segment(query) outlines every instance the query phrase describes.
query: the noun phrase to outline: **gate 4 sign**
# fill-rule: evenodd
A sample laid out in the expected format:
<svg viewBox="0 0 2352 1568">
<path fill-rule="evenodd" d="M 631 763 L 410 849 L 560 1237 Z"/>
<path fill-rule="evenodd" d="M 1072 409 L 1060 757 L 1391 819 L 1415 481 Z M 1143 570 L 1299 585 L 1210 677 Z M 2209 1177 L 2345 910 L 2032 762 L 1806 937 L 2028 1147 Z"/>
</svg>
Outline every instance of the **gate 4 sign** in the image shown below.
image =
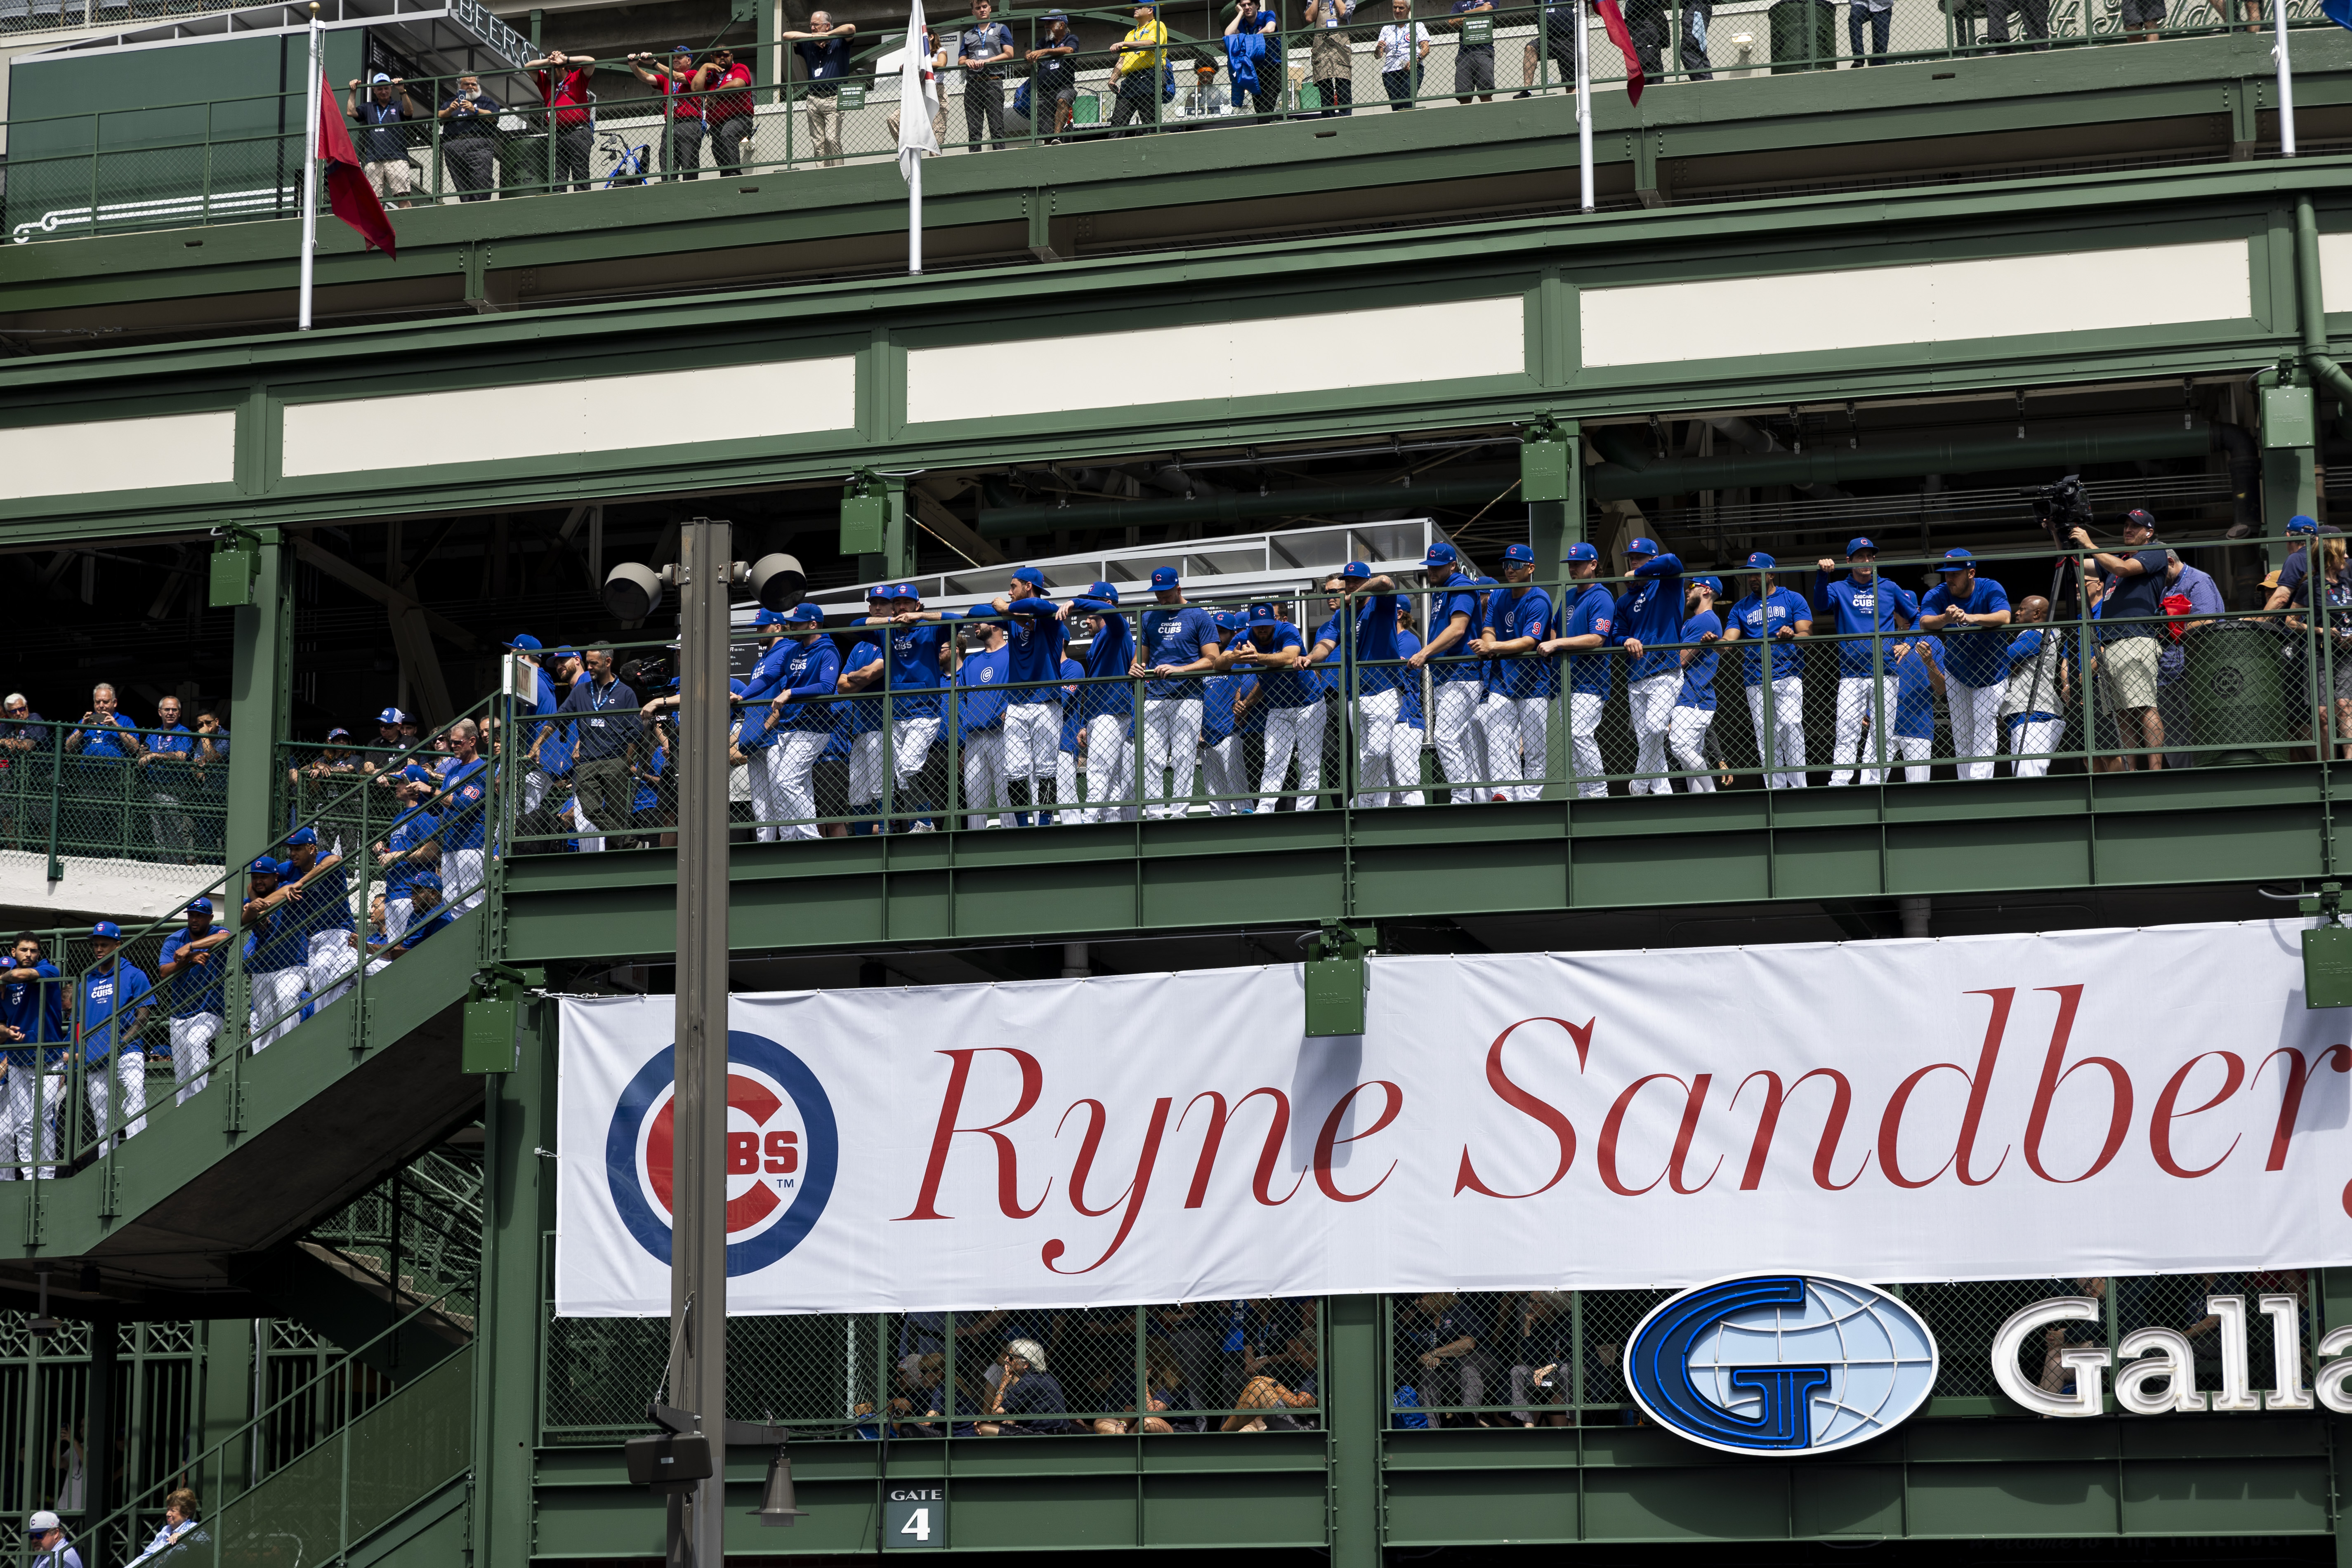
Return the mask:
<svg viewBox="0 0 2352 1568">
<path fill-rule="evenodd" d="M 888 1489 L 884 1517 L 883 1549 L 945 1548 L 946 1542 L 946 1503 L 943 1486 L 893 1486 Z"/>
<path fill-rule="evenodd" d="M 792 1251 L 815 1224 L 831 1197 L 838 1164 L 838 1135 L 830 1101 L 814 1074 L 795 1054 L 761 1035 L 729 1031 L 726 1230 L 729 1276 L 756 1272 Z M 604 1173 L 614 1212 L 644 1255 L 667 1268 L 670 1261 L 675 1131 L 675 1047 L 666 1046 L 645 1061 L 622 1090 L 605 1131 Z"/>
</svg>

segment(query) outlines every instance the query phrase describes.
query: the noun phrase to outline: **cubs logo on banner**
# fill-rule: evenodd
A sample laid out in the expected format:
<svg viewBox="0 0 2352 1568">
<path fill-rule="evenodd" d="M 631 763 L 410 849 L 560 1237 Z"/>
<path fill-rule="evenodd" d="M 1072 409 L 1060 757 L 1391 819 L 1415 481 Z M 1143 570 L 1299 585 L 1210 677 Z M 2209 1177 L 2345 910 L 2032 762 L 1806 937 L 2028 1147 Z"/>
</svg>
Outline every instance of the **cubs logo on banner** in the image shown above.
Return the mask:
<svg viewBox="0 0 2352 1568">
<path fill-rule="evenodd" d="M 745 1313 L 1108 1306 L 1275 1295 L 1713 1287 L 1658 1319 L 1634 1385 L 1659 1423 L 1717 1445 L 1822 1451 L 1901 1417 L 1934 1351 L 1895 1297 L 1857 1282 L 2252 1272 L 2352 1264 L 2352 1013 L 2303 1007 L 2299 921 L 2027 935 L 1637 952 L 1371 958 L 1361 1037 L 1303 1037 L 1303 972 L 1290 965 L 975 985 L 793 993 L 730 997 L 727 1100 L 729 1310 Z M 669 1303 L 674 998 L 570 999 L 562 1005 L 556 1306 L 563 1315 L 661 1315 Z"/>
<path fill-rule="evenodd" d="M 741 1031 L 729 1031 L 726 1235 L 729 1275 L 751 1274 L 790 1253 L 816 1223 L 832 1194 L 838 1165 L 838 1136 L 831 1105 L 821 1084 L 800 1058 L 771 1039 Z M 671 1262 L 672 1186 L 675 1152 L 675 1047 L 667 1047 L 652 1056 L 620 1093 L 605 1139 L 604 1173 L 614 1208 L 628 1233 L 649 1256 L 666 1267 Z"/>
</svg>

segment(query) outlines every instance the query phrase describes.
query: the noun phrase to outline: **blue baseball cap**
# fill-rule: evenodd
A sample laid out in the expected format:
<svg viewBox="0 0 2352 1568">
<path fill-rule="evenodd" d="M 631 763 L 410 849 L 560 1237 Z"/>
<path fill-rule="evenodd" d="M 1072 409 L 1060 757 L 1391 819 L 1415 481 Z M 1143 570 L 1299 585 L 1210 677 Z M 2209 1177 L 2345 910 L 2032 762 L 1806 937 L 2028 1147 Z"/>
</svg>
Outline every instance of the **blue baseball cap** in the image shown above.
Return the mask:
<svg viewBox="0 0 2352 1568">
<path fill-rule="evenodd" d="M 542 645 L 536 637 L 528 634 L 519 634 L 506 646 L 509 650 L 535 652 L 541 650 Z"/>
<path fill-rule="evenodd" d="M 681 45 L 674 47 L 671 52 L 673 57 L 681 56 L 691 57 L 696 52 L 692 46 Z"/>
<path fill-rule="evenodd" d="M 1874 542 L 1866 537 L 1857 536 L 1848 541 L 1844 553 L 1850 558 L 1864 551 L 1875 552 L 1878 548 Z"/>
<path fill-rule="evenodd" d="M 2315 534 L 2319 531 L 2315 520 L 2306 515 L 2297 514 L 2290 519 L 2285 530 L 2288 535 L 2303 534 Z"/>
<path fill-rule="evenodd" d="M 2128 511 L 2123 520 L 2123 524 L 2126 526 L 2135 525 L 2155 530 L 2158 524 L 2151 512 L 2143 508 L 2135 508 Z"/>
<path fill-rule="evenodd" d="M 1593 544 L 1583 541 L 1570 544 L 1561 559 L 1564 562 L 1584 562 L 1599 560 L 1599 552 Z"/>
<path fill-rule="evenodd" d="M 193 913 L 200 912 L 209 914 L 214 912 L 215 906 L 208 898 L 200 897 L 191 901 L 186 907 L 186 912 Z"/>
<path fill-rule="evenodd" d="M 1973 566 L 1973 557 L 1971 552 L 1964 547 L 1956 547 L 1946 552 L 1943 563 L 1937 568 L 1940 572 L 1958 572 L 1971 570 Z"/>
<path fill-rule="evenodd" d="M 408 716 L 395 707 L 389 707 L 380 712 L 377 719 L 378 724 L 390 725 L 403 724 L 410 721 Z"/>
<path fill-rule="evenodd" d="M 866 593 L 866 598 L 868 603 L 887 602 L 893 598 L 895 592 L 894 585 L 887 584 L 877 584 L 868 587 Z"/>
<path fill-rule="evenodd" d="M 1042 590 L 1047 585 L 1045 574 L 1037 567 L 1025 565 L 1012 573 L 1012 579 Z"/>
<path fill-rule="evenodd" d="M 1451 543 L 1441 541 L 1431 543 L 1423 558 L 1423 565 L 1430 566 L 1452 564 L 1459 561 L 1459 552 Z"/>
<path fill-rule="evenodd" d="M 1626 544 L 1625 552 L 1628 556 L 1638 555 L 1656 556 L 1662 553 L 1657 542 L 1645 537 L 1638 537 Z"/>
<path fill-rule="evenodd" d="M 1214 623 L 1219 630 L 1228 632 L 1237 632 L 1243 630 L 1245 623 L 1241 614 L 1228 611 L 1217 613 L 1214 617 Z"/>
<path fill-rule="evenodd" d="M 1531 547 L 1522 543 L 1515 543 L 1506 547 L 1501 559 L 1507 563 L 1515 564 L 1524 563 L 1532 564 L 1534 561 L 1534 554 Z"/>
<path fill-rule="evenodd" d="M 318 836 L 315 829 L 308 826 L 299 828 L 289 834 L 286 841 L 289 847 L 306 845 L 315 845 L 318 841 Z"/>
<path fill-rule="evenodd" d="M 1279 617 L 1272 603 L 1262 602 L 1250 605 L 1247 611 L 1247 621 L 1252 626 L 1279 625 Z"/>
<path fill-rule="evenodd" d="M 412 874 L 409 879 L 412 889 L 418 888 L 429 888 L 436 891 L 442 890 L 443 885 L 442 879 L 438 872 L 427 871 L 420 871 Z"/>
<path fill-rule="evenodd" d="M 248 876 L 267 876 L 275 879 L 278 874 L 278 866 L 276 860 L 267 856 L 262 856 L 254 860 L 248 867 Z"/>
<path fill-rule="evenodd" d="M 890 585 L 889 594 L 894 600 L 912 600 L 919 602 L 921 596 L 916 585 L 911 583 L 903 582 Z"/>
<path fill-rule="evenodd" d="M 1370 566 L 1361 561 L 1349 561 L 1341 567 L 1337 574 L 1343 579 L 1352 581 L 1368 581 L 1372 575 Z"/>
<path fill-rule="evenodd" d="M 789 611 L 776 616 L 777 624 L 804 625 L 813 623 L 821 624 L 824 619 L 824 612 L 817 605 L 804 602 Z"/>
<path fill-rule="evenodd" d="M 784 624 L 785 619 L 784 613 L 776 610 L 764 608 L 757 612 L 752 624 L 755 629 L 762 629 Z"/>
<path fill-rule="evenodd" d="M 1501 585 L 1496 579 L 1482 574 L 1470 579 L 1473 586 L 1497 586 Z"/>
<path fill-rule="evenodd" d="M 331 729 L 328 732 L 326 739 L 331 741 L 339 738 L 349 739 L 352 733 L 346 729 L 338 727 Z"/>
<path fill-rule="evenodd" d="M 100 921 L 94 924 L 91 931 L 92 937 L 117 940 L 121 940 L 121 931 L 118 923 L 109 921 Z"/>
<path fill-rule="evenodd" d="M 1118 591 L 1115 585 L 1107 581 L 1097 581 L 1087 590 L 1086 597 L 1115 605 L 1119 602 Z"/>
<path fill-rule="evenodd" d="M 1747 568 L 1759 571 L 1771 571 L 1776 565 L 1775 559 L 1769 554 L 1761 551 L 1751 552 L 1745 560 L 1744 564 Z"/>
<path fill-rule="evenodd" d="M 436 775 L 424 764 L 412 763 L 401 770 L 398 776 L 405 782 L 422 783 L 429 784 L 437 783 Z"/>
<path fill-rule="evenodd" d="M 566 659 L 579 657 L 578 650 L 568 645 L 562 645 L 550 651 L 548 656 L 550 659 L 560 662 Z"/>
<path fill-rule="evenodd" d="M 1180 574 L 1174 567 L 1162 567 L 1153 570 L 1150 581 L 1150 585 L 1155 592 L 1175 588 L 1180 585 Z"/>
<path fill-rule="evenodd" d="M 1718 578 L 1713 575 L 1700 575 L 1690 580 L 1693 585 L 1706 588 L 1710 593 L 1719 597 L 1724 592 L 1723 585 Z"/>
</svg>

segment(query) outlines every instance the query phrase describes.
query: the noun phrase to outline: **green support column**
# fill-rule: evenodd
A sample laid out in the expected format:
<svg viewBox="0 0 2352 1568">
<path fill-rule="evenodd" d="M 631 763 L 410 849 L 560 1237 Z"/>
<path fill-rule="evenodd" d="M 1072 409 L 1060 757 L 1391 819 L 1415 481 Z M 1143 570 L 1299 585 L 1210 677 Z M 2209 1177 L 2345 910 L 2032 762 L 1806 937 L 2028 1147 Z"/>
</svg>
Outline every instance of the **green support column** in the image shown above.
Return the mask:
<svg viewBox="0 0 2352 1568">
<path fill-rule="evenodd" d="M 278 529 L 257 530 L 260 541 L 252 604 L 235 611 L 229 728 L 232 741 L 226 822 L 226 863 L 232 868 L 246 865 L 277 837 L 271 818 L 276 741 L 286 733 L 290 691 L 287 667 L 292 620 L 289 600 L 291 575 Z"/>
<path fill-rule="evenodd" d="M 2333 1490 L 2337 1514 L 2333 1521 L 2337 1568 L 2352 1568 L 2352 1474 L 2347 1474 L 2347 1467 L 2352 1467 L 2352 1421 L 2341 1416 L 2323 1416 L 2336 1426 L 2335 1441 L 2328 1446 L 2335 1474 Z M 2314 1345 L 2328 1331 L 2352 1322 L 2352 1268 L 2320 1269 L 2315 1321 L 2312 1327 Z"/>
<path fill-rule="evenodd" d="M 2263 428 L 2263 474 L 2264 532 L 2274 538 L 2284 536 L 2288 520 L 2296 514 L 2317 516 L 2318 507 L 2315 477 L 2315 420 L 2313 390 L 2299 379 L 2298 384 L 2270 387 L 2262 392 Z"/>
<path fill-rule="evenodd" d="M 1330 1428 L 1330 1558 L 1332 1568 L 1381 1568 L 1381 1445 L 1385 1397 L 1379 1347 L 1380 1300 L 1376 1295 L 1361 1294 L 1328 1298 L 1329 1373 L 1325 1384 Z"/>
<path fill-rule="evenodd" d="M 542 1001 L 528 1005 L 517 1071 L 486 1075 L 484 1230 L 475 1347 L 473 1558 L 475 1568 L 525 1563 L 530 1554 L 541 1322 L 541 1240 L 552 1223 L 553 1166 L 533 1152 L 553 1143 L 554 1008 Z"/>
<path fill-rule="evenodd" d="M 1528 498 L 1530 545 L 1535 555 L 1538 583 L 1551 584 L 1566 574 L 1560 557 L 1569 544 L 1582 541 L 1584 511 L 1580 427 L 1575 420 L 1559 421 L 1540 443 L 1532 438 L 1523 444 L 1522 488 Z M 1569 749 L 1565 707 L 1557 710 L 1547 730 L 1546 778 L 1556 781 L 1567 778 Z M 1553 585 L 1549 590 L 1555 610 L 1553 635 L 1565 607 L 1564 590 Z M 1559 783 L 1546 785 L 1546 799 L 1564 798 L 1572 792 Z"/>
<path fill-rule="evenodd" d="M 249 1319 L 209 1320 L 203 1328 L 204 1360 L 203 1421 L 200 1451 L 210 1451 L 254 1416 L 255 1349 L 254 1321 Z M 250 1485 L 250 1446 L 238 1443 L 225 1450 L 215 1472 L 201 1477 L 200 1494 L 208 1511 Z"/>
</svg>

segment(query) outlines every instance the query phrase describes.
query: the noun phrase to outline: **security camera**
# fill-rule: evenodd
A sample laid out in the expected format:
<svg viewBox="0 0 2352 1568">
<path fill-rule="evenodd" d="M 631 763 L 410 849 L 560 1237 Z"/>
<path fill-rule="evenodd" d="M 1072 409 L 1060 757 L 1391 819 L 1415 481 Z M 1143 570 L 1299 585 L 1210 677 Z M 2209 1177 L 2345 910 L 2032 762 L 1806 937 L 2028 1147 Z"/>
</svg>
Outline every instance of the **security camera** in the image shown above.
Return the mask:
<svg viewBox="0 0 2352 1568">
<path fill-rule="evenodd" d="M 750 568 L 749 580 L 758 603 L 765 609 L 782 610 L 793 608 L 802 601 L 806 584 L 805 573 L 795 556 L 780 552 L 764 555 Z"/>
<path fill-rule="evenodd" d="M 623 563 L 614 566 L 608 574 L 602 592 L 604 605 L 616 618 L 627 622 L 640 622 L 650 616 L 662 602 L 664 588 L 662 576 L 649 567 L 636 563 Z"/>
</svg>

